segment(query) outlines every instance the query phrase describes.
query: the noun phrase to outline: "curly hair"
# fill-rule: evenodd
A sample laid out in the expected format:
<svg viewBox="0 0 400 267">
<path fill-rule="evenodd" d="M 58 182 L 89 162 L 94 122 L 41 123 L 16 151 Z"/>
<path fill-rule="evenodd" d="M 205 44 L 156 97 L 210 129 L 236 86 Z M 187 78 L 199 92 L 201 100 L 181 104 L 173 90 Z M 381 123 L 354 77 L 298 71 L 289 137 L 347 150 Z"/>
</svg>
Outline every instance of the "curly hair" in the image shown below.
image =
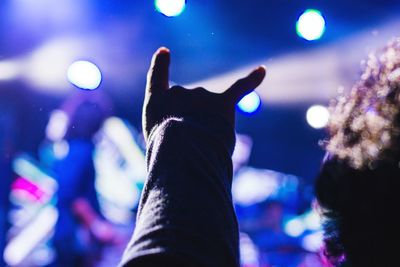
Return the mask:
<svg viewBox="0 0 400 267">
<path fill-rule="evenodd" d="M 332 264 L 337 266 L 345 263 L 351 266 L 395 266 L 398 261 L 396 251 L 400 241 L 400 221 L 395 214 L 400 211 L 400 45 L 400 38 L 392 41 L 379 53 L 371 55 L 365 64 L 365 68 L 360 80 L 354 86 L 348 95 L 339 97 L 331 105 L 331 118 L 328 127 L 330 138 L 326 146 L 328 156 L 316 181 L 316 197 L 323 211 L 325 236 L 325 252 Z"/>
</svg>

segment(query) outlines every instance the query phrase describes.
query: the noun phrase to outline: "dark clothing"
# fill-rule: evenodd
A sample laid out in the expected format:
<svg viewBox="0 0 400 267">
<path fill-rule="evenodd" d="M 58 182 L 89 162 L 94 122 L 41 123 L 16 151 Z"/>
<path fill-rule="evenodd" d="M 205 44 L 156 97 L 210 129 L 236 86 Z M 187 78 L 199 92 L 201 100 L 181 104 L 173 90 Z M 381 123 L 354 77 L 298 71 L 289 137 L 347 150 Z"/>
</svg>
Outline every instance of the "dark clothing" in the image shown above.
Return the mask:
<svg viewBox="0 0 400 267">
<path fill-rule="evenodd" d="M 3 255 L 7 240 L 7 233 L 10 227 L 10 223 L 8 219 L 8 214 L 11 207 L 10 198 L 9 200 L 11 187 L 13 178 L 12 161 L 15 147 L 17 132 L 17 127 L 16 123 L 17 119 L 17 115 L 16 108 L 11 99 L 2 95 L 0 98 L 0 266 L 6 266 Z"/>
<path fill-rule="evenodd" d="M 2 159 L 0 154 L 0 266 L 6 266 L 3 255 L 6 246 L 6 242 L 7 232 L 9 228 L 8 213 L 10 209 L 9 193 L 11 189 L 11 185 L 13 174 L 12 175 L 11 163 L 6 160 Z"/>
<path fill-rule="evenodd" d="M 53 170 L 55 172 L 58 184 L 57 205 L 60 214 L 56 229 L 55 238 L 67 237 L 75 234 L 79 223 L 72 210 L 72 204 L 79 198 L 83 198 L 89 201 L 92 207 L 97 211 L 99 210 L 95 187 L 95 171 L 92 156 L 94 150 L 94 146 L 90 141 L 82 140 L 68 140 L 68 154 L 62 159 L 55 162 Z"/>
<path fill-rule="evenodd" d="M 55 228 L 54 243 L 57 253 L 57 261 L 56 266 L 87 266 L 84 259 L 88 257 L 89 251 L 93 247 L 81 241 L 83 238 L 79 235 L 82 226 L 72 209 L 73 202 L 79 198 L 83 198 L 88 201 L 95 210 L 98 211 L 98 203 L 95 188 L 95 171 L 92 157 L 94 146 L 91 141 L 75 139 L 68 141 L 68 153 L 64 158 L 55 162 L 53 170 L 55 172 L 59 188 L 57 196 L 57 207 L 59 211 L 59 217 Z"/>
<path fill-rule="evenodd" d="M 225 120 L 214 117 L 186 117 L 182 119 L 172 118 L 165 121 L 153 130 L 148 141 L 147 161 L 148 167 L 148 176 L 140 203 L 136 228 L 131 241 L 126 250 L 121 266 L 127 267 L 138 266 L 193 266 L 222 267 L 239 266 L 239 251 L 238 226 L 231 198 L 232 168 L 231 155 L 233 151 L 235 140 L 234 130 Z"/>
</svg>

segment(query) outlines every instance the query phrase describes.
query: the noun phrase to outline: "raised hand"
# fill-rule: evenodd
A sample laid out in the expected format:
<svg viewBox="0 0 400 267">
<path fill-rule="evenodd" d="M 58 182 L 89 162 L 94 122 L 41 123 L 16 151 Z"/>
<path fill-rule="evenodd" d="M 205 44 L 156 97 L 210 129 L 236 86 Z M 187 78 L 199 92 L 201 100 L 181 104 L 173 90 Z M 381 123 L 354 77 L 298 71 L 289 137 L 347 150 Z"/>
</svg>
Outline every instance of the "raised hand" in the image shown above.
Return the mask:
<svg viewBox="0 0 400 267">
<path fill-rule="evenodd" d="M 147 77 L 147 83 L 143 108 L 143 116 L 142 120 L 145 139 L 147 140 L 153 128 L 164 120 L 170 117 L 182 117 L 188 115 L 201 115 L 208 114 L 212 116 L 220 116 L 226 119 L 234 128 L 235 118 L 235 106 L 243 97 L 260 85 L 264 78 L 266 73 L 265 67 L 261 66 L 255 69 L 246 77 L 238 80 L 224 92 L 220 94 L 210 92 L 203 88 L 198 88 L 189 90 L 179 86 L 169 87 L 169 74 L 170 52 L 167 48 L 161 47 L 154 53 L 149 71 Z"/>
</svg>

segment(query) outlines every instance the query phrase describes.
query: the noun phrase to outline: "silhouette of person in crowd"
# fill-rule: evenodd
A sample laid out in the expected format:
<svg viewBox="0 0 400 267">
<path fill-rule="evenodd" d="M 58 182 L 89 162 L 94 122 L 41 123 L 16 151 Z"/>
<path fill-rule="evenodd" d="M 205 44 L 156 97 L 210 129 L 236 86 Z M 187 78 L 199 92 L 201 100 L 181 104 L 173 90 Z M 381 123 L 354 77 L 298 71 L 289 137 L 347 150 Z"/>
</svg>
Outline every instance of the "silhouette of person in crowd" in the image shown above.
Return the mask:
<svg viewBox="0 0 400 267">
<path fill-rule="evenodd" d="M 316 194 L 322 213 L 325 218 L 325 253 L 332 264 L 336 266 L 367 267 L 399 266 L 397 253 L 400 237 L 399 218 L 396 214 L 399 209 L 400 197 L 399 191 L 400 185 L 400 45 L 400 39 L 396 39 L 378 54 L 370 56 L 365 65 L 365 69 L 360 79 L 346 96 L 340 96 L 332 107 L 329 128 L 330 137 L 326 145 L 327 155 L 316 183 Z"/>
</svg>

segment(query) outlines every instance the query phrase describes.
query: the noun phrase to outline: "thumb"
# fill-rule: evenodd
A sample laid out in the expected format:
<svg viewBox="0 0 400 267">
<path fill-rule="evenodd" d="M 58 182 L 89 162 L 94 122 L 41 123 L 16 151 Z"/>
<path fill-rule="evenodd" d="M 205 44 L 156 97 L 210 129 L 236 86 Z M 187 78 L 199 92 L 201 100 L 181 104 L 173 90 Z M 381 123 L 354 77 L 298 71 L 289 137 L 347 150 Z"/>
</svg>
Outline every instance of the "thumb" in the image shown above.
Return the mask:
<svg viewBox="0 0 400 267">
<path fill-rule="evenodd" d="M 253 70 L 247 77 L 237 80 L 229 89 L 225 91 L 225 93 L 232 101 L 236 103 L 240 101 L 244 96 L 251 92 L 261 84 L 266 74 L 266 68 L 263 66 L 259 66 L 259 67 Z"/>
<path fill-rule="evenodd" d="M 161 47 L 154 53 L 152 59 L 150 67 L 148 71 L 147 78 L 147 82 L 146 91 L 150 93 L 167 90 L 169 87 L 169 71 L 170 57 L 170 53 L 169 48 Z"/>
</svg>

